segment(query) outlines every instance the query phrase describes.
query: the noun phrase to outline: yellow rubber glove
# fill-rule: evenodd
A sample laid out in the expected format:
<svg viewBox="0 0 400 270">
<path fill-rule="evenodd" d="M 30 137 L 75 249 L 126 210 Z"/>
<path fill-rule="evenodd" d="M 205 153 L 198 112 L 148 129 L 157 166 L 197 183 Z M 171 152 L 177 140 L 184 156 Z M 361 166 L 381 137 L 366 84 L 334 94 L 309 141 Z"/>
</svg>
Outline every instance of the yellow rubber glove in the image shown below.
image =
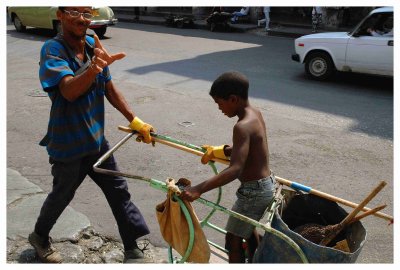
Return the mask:
<svg viewBox="0 0 400 270">
<path fill-rule="evenodd" d="M 224 152 L 224 148 L 228 145 L 213 146 L 207 145 L 203 145 L 202 148 L 206 150 L 201 159 L 201 161 L 203 164 L 207 164 L 208 162 L 214 158 L 217 158 L 224 159 L 228 160 Z"/>
<path fill-rule="evenodd" d="M 150 133 L 155 131 L 153 127 L 151 125 L 144 122 L 139 118 L 136 116 L 130 124 L 129 126 L 131 129 L 136 131 L 140 133 L 137 138 L 136 140 L 138 141 L 142 141 L 148 144 L 152 142 L 154 147 L 154 143 L 152 140 Z"/>
</svg>

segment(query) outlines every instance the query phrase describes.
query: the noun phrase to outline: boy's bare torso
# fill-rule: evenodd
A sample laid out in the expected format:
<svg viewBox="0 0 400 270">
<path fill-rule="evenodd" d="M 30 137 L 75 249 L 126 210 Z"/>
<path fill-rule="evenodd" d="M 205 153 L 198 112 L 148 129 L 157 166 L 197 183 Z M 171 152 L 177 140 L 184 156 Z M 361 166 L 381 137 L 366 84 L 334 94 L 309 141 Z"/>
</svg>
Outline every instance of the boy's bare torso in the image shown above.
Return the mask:
<svg viewBox="0 0 400 270">
<path fill-rule="evenodd" d="M 267 139 L 265 122 L 260 111 L 252 107 L 247 107 L 246 112 L 244 117 L 238 121 L 236 125 L 240 124 L 241 128 L 249 135 L 249 148 L 248 155 L 246 160 L 245 165 L 239 176 L 239 180 L 242 182 L 246 182 L 254 180 L 258 180 L 269 176 L 271 172 L 269 166 L 269 153 Z"/>
</svg>

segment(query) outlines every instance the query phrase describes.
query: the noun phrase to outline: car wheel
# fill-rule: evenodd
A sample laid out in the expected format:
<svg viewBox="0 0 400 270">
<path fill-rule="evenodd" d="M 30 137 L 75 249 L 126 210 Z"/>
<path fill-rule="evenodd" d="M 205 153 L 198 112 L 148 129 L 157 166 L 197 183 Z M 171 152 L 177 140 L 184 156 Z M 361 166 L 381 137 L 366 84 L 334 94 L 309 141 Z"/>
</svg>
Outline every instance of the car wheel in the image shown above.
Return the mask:
<svg viewBox="0 0 400 270">
<path fill-rule="evenodd" d="M 19 32 L 22 32 L 26 30 L 26 26 L 22 24 L 22 23 L 18 16 L 15 15 L 14 19 L 13 23 L 14 22 L 15 29 Z"/>
<path fill-rule="evenodd" d="M 102 28 L 97 28 L 93 29 L 96 34 L 99 38 L 103 38 L 106 32 L 107 28 L 108 27 L 100 27 Z"/>
<path fill-rule="evenodd" d="M 62 31 L 61 22 L 59 21 L 54 21 L 53 24 L 53 31 L 54 35 L 57 35 L 58 33 L 62 33 Z"/>
<path fill-rule="evenodd" d="M 314 79 L 320 80 L 324 80 L 327 79 L 333 74 L 334 70 L 334 66 L 331 58 L 327 53 L 321 52 L 316 52 L 311 54 L 306 58 L 305 65 L 305 70 L 307 75 Z"/>
</svg>

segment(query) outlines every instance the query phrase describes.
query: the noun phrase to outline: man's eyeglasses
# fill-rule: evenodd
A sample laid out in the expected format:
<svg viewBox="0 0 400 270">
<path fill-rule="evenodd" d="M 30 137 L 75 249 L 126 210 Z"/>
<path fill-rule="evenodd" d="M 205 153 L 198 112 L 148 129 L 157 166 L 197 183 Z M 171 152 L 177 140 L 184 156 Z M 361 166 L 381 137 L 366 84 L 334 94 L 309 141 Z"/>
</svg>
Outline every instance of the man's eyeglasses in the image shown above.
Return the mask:
<svg viewBox="0 0 400 270">
<path fill-rule="evenodd" d="M 66 13 L 73 18 L 77 18 L 82 15 L 83 17 L 83 18 L 87 19 L 91 19 L 93 18 L 93 14 L 91 13 L 86 12 L 82 13 L 77 11 L 72 10 L 70 11 L 68 10 L 64 10 L 65 14 Z"/>
</svg>

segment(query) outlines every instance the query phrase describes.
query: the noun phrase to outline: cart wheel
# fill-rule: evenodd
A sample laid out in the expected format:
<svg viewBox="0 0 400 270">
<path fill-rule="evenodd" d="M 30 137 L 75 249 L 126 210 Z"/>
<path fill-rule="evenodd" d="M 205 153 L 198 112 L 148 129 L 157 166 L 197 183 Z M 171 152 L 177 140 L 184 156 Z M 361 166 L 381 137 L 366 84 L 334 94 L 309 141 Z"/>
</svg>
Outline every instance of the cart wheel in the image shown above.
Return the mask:
<svg viewBox="0 0 400 270">
<path fill-rule="evenodd" d="M 171 246 L 169 246 L 168 249 L 168 259 L 169 263 L 175 264 L 177 261 L 177 257 L 174 257 L 173 255 L 173 251 Z"/>
</svg>

